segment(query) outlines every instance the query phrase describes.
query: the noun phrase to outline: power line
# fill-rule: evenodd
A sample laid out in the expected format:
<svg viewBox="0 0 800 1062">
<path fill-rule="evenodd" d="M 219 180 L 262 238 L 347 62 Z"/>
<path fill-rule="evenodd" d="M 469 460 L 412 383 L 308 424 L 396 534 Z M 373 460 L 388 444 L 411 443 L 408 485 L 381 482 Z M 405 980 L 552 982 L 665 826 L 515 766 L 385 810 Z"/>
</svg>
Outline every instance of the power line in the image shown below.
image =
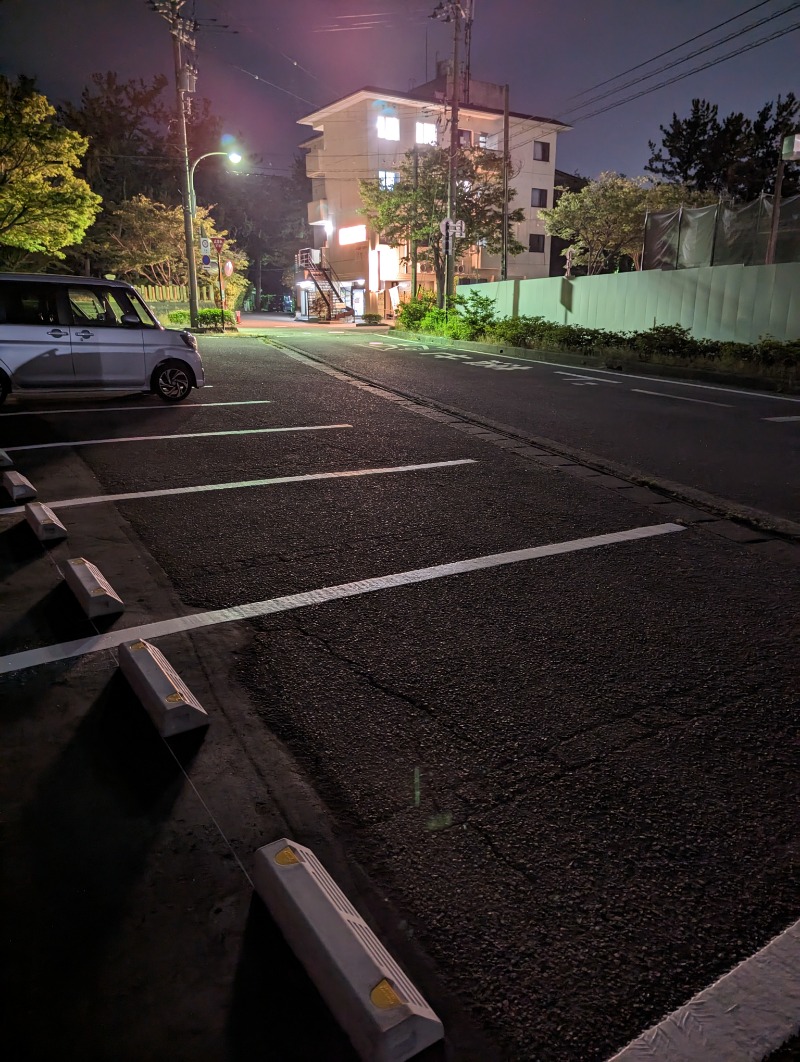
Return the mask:
<svg viewBox="0 0 800 1062">
<path fill-rule="evenodd" d="M 592 86 L 566 99 L 568 101 L 587 94 L 647 65 L 687 45 L 764 6 L 773 0 L 761 0 L 761 2 L 723 21 L 652 57 L 625 70 L 614 76 Z"/>
<path fill-rule="evenodd" d="M 648 73 L 641 75 L 590 99 L 565 111 L 567 115 L 591 105 L 659 74 L 682 64 L 693 58 L 712 50 L 725 43 L 743 35 L 758 27 L 800 8 L 800 2 L 794 2 L 776 12 L 754 21 L 741 28 L 715 41 L 661 66 Z"/>
</svg>

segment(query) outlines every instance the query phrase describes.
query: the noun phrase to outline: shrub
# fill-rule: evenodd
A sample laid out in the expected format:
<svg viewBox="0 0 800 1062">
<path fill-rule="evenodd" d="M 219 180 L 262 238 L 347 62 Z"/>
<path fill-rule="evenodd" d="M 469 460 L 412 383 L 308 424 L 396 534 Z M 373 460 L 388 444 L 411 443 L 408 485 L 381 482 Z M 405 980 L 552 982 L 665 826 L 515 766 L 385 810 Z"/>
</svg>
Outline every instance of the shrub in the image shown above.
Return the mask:
<svg viewBox="0 0 800 1062">
<path fill-rule="evenodd" d="M 409 331 L 418 331 L 424 318 L 429 310 L 435 306 L 435 296 L 430 291 L 421 291 L 416 298 L 401 303 L 398 309 L 396 317 L 397 323 L 400 328 Z"/>
<path fill-rule="evenodd" d="M 219 327 L 221 323 L 221 310 L 214 308 L 199 308 L 198 313 L 198 323 L 200 327 Z M 188 310 L 176 310 L 168 313 L 167 318 L 170 324 L 188 327 L 190 323 L 190 315 Z M 233 311 L 225 310 L 225 327 L 236 327 L 235 315 Z"/>
<path fill-rule="evenodd" d="M 367 313 L 362 315 L 362 319 L 365 323 L 369 325 L 373 325 L 381 323 L 383 317 L 379 314 L 373 313 Z"/>
<path fill-rule="evenodd" d="M 456 295 L 454 300 L 458 314 L 464 329 L 468 334 L 463 337 L 471 340 L 483 338 L 496 320 L 495 312 L 496 306 L 494 299 L 472 289 L 466 298 L 460 295 Z"/>
<path fill-rule="evenodd" d="M 647 331 L 635 334 L 634 348 L 643 362 L 665 357 L 676 358 L 689 358 L 703 356 L 703 343 L 695 339 L 686 327 L 676 325 L 656 325 Z"/>
</svg>

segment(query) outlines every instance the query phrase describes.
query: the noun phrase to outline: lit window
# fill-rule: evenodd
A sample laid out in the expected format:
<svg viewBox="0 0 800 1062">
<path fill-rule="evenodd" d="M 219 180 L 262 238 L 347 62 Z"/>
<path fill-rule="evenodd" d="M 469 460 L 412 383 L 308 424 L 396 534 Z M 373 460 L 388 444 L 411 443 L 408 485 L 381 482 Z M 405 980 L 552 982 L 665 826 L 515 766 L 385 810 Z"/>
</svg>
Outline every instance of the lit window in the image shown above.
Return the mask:
<svg viewBox="0 0 800 1062">
<path fill-rule="evenodd" d="M 550 146 L 549 142 L 535 140 L 533 144 L 533 159 L 537 161 L 549 162 L 550 156 Z"/>
<path fill-rule="evenodd" d="M 538 253 L 544 253 L 545 247 L 545 237 L 543 234 L 533 233 L 529 235 L 529 252 Z"/>
<path fill-rule="evenodd" d="M 377 118 L 377 134 L 378 138 L 394 141 L 399 141 L 400 137 L 399 120 L 397 117 L 386 115 L 379 115 Z"/>
<path fill-rule="evenodd" d="M 416 144 L 436 146 L 437 142 L 437 128 L 435 123 L 416 122 Z"/>
<path fill-rule="evenodd" d="M 542 208 L 547 208 L 547 190 L 539 188 L 532 188 L 531 193 L 531 207 Z"/>
<path fill-rule="evenodd" d="M 352 226 L 339 229 L 339 244 L 344 246 L 357 243 L 366 242 L 367 237 L 365 224 Z"/>
<path fill-rule="evenodd" d="M 379 170 L 378 173 L 379 187 L 384 190 L 393 190 L 398 180 L 398 173 L 391 171 Z"/>
<path fill-rule="evenodd" d="M 472 146 L 472 131 L 464 129 L 459 129 L 459 145 L 463 148 L 468 148 Z"/>
<path fill-rule="evenodd" d="M 477 134 L 477 146 L 481 149 L 488 149 L 488 133 L 482 132 Z"/>
</svg>

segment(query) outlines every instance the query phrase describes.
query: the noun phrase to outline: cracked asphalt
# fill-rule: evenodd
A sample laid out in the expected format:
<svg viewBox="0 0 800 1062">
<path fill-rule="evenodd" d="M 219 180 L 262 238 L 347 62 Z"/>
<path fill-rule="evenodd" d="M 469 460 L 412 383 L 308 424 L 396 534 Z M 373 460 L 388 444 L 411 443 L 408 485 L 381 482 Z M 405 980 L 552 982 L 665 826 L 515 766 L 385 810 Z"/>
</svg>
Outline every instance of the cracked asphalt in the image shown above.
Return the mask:
<svg viewBox="0 0 800 1062">
<path fill-rule="evenodd" d="M 600 1062 L 787 927 L 798 916 L 797 751 L 797 547 L 759 537 L 733 542 L 705 515 L 680 532 L 454 575 L 165 638 L 158 643 L 213 715 L 205 740 L 170 753 L 143 723 L 107 652 L 0 677 L 3 705 L 2 778 L 7 815 L 2 900 L 9 960 L 10 1040 L 14 1062 L 61 1056 L 93 1060 L 174 1059 L 249 1059 L 268 1037 L 280 1061 L 349 1060 L 348 1047 L 252 894 L 246 876 L 255 848 L 285 834 L 313 847 L 444 1019 L 447 1043 L 425 1057 L 463 1062 Z M 211 389 L 194 394 L 191 403 L 268 399 L 270 404 L 164 409 L 152 397 L 116 400 L 47 398 L 14 400 L 2 411 L 51 410 L 44 416 L 0 417 L 1 446 L 331 424 L 353 425 L 329 430 L 192 438 L 17 451 L 18 466 L 48 500 L 468 459 L 450 467 L 145 498 L 59 510 L 71 540 L 44 553 L 19 527 L 19 515 L 0 515 L 4 655 L 93 632 L 63 592 L 55 565 L 67 555 L 94 558 L 130 606 L 115 628 L 498 553 L 671 522 L 670 501 L 546 463 L 333 378 L 254 337 L 202 341 Z M 288 1008 L 301 1023 L 275 1033 Z M 78 406 L 96 411 L 72 416 L 54 411 Z"/>
</svg>

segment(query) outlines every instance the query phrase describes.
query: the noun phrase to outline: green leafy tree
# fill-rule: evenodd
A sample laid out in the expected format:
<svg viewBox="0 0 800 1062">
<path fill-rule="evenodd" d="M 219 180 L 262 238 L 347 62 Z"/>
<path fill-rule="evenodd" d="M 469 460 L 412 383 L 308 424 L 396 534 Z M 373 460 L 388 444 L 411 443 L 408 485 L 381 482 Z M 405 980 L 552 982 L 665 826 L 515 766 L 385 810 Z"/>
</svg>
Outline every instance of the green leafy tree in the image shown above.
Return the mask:
<svg viewBox="0 0 800 1062">
<path fill-rule="evenodd" d="M 60 259 L 64 258 L 63 248 L 81 239 L 99 211 L 101 199 L 77 173 L 88 142 L 76 132 L 61 127 L 55 120 L 56 112 L 44 96 L 35 91 L 31 82 L 23 77 L 15 83 L 0 75 L 0 253 L 6 265 L 19 267 L 30 254 L 43 253 Z"/>
<path fill-rule="evenodd" d="M 662 183 L 654 185 L 644 176 L 631 178 L 612 172 L 605 172 L 576 193 L 564 189 L 553 208 L 539 210 L 548 234 L 565 240 L 572 253 L 572 262 L 577 266 L 583 266 L 588 275 L 612 271 L 629 258 L 635 269 L 640 269 L 646 215 L 648 211 L 663 210 L 681 205 L 696 206 L 716 199 L 715 194 L 699 192 L 683 185 Z"/>
<path fill-rule="evenodd" d="M 745 201 L 755 199 L 763 192 L 772 193 L 781 140 L 800 124 L 800 102 L 792 92 L 765 104 L 752 120 L 739 111 L 720 120 L 717 105 L 701 99 L 693 99 L 689 116 L 680 119 L 674 112 L 669 126 L 661 126 L 662 142 L 659 148 L 653 140 L 648 143 L 652 156 L 644 169 L 669 182 L 680 182 L 691 188 Z M 787 167 L 783 195 L 792 195 L 800 191 L 800 178 L 796 169 Z"/>
<path fill-rule="evenodd" d="M 438 305 L 444 305 L 446 264 L 444 252 L 444 239 L 439 229 L 440 221 L 446 216 L 449 168 L 449 153 L 446 149 L 428 148 L 419 152 L 416 180 L 414 174 L 414 150 L 407 152 L 399 167 L 399 178 L 392 189 L 381 188 L 377 182 L 362 180 L 360 186 L 364 214 L 379 232 L 383 241 L 394 247 L 401 247 L 416 239 L 418 243 L 418 261 L 435 273 Z M 469 248 L 480 243 L 490 254 L 502 251 L 503 209 L 503 159 L 497 153 L 476 148 L 459 151 L 457 170 L 457 204 L 454 217 L 465 222 L 466 238 L 453 241 L 456 259 Z M 512 225 L 525 219 L 523 210 L 509 210 L 508 248 L 511 255 L 520 254 L 525 248 L 514 238 Z"/>
<path fill-rule="evenodd" d="M 90 250 L 108 265 L 108 271 L 135 281 L 160 285 L 180 285 L 189 282 L 184 247 L 183 211 L 181 207 L 172 207 L 138 196 L 121 204 L 111 212 L 100 231 L 101 243 Z M 247 283 L 243 276 L 249 261 L 231 239 L 223 250 L 223 257 L 233 261 L 236 272 L 226 282 L 226 288 L 232 293 Z M 208 209 L 197 207 L 195 223 L 195 242 L 197 247 L 202 228 L 209 237 L 229 235 L 226 230 L 217 228 Z M 214 273 L 199 273 L 200 277 L 216 285 L 217 279 Z"/>
</svg>

